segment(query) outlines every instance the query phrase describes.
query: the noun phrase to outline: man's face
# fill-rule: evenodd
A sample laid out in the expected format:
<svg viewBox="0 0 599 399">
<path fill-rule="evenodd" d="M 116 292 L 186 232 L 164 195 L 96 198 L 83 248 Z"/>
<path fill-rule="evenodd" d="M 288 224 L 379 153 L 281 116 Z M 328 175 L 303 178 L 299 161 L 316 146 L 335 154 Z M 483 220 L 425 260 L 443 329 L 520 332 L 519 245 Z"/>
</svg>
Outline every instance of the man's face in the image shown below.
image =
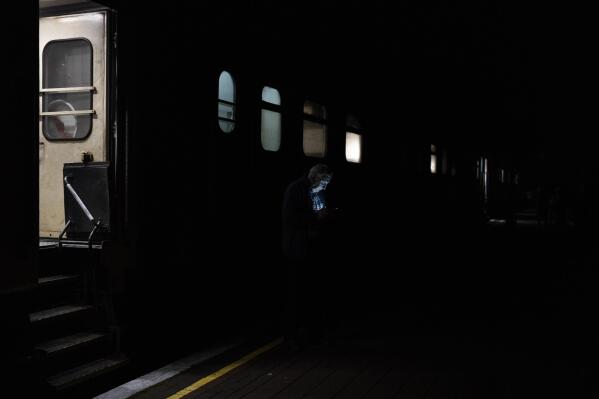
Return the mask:
<svg viewBox="0 0 599 399">
<path fill-rule="evenodd" d="M 323 188 L 327 186 L 330 181 L 332 177 L 330 174 L 318 174 L 316 177 L 316 182 L 315 180 L 314 186 L 324 185 L 323 186 Z"/>
</svg>

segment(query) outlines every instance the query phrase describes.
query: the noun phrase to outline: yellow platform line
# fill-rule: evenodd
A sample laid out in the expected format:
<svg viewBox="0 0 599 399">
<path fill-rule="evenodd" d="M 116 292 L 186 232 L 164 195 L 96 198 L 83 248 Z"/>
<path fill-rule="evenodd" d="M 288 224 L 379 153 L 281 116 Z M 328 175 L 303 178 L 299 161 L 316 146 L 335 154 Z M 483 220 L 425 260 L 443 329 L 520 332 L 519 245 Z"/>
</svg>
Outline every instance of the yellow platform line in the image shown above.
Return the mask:
<svg viewBox="0 0 599 399">
<path fill-rule="evenodd" d="M 283 338 L 279 338 L 236 361 L 221 369 L 199 380 L 185 388 L 170 396 L 166 399 L 179 399 L 189 394 L 207 384 L 219 378 L 227 373 L 244 364 L 263 353 L 275 347 L 283 342 Z"/>
</svg>

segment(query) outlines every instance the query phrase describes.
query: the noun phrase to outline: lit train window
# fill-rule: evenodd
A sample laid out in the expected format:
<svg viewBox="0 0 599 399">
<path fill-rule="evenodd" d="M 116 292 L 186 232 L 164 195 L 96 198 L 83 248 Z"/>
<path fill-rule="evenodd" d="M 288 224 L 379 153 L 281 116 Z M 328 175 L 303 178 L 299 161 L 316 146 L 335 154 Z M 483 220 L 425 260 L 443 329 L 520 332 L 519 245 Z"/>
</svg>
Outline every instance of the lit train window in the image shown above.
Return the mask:
<svg viewBox="0 0 599 399">
<path fill-rule="evenodd" d="M 430 148 L 430 154 L 431 152 L 430 159 L 430 170 L 431 174 L 436 174 L 437 172 L 437 148 L 435 145 L 431 145 Z"/>
<path fill-rule="evenodd" d="M 362 135 L 355 131 L 361 131 L 362 127 L 357 118 L 352 115 L 348 115 L 346 119 L 346 123 L 347 129 L 346 134 L 345 155 L 347 162 L 357 163 L 361 163 L 362 155 Z"/>
<path fill-rule="evenodd" d="M 42 58 L 42 81 L 41 98 L 42 131 L 47 140 L 81 140 L 86 138 L 92 131 L 93 102 L 92 71 L 93 59 L 92 44 L 86 39 L 53 40 L 44 47 Z"/>
<path fill-rule="evenodd" d="M 262 102 L 261 125 L 261 143 L 264 150 L 277 152 L 280 148 L 281 140 L 281 101 L 280 94 L 277 89 L 265 86 L 262 91 Z"/>
<path fill-rule="evenodd" d="M 219 125 L 222 131 L 229 134 L 235 127 L 235 86 L 234 81 L 230 73 L 224 70 L 220 75 L 219 79 L 218 104 L 218 113 Z"/>
<path fill-rule="evenodd" d="M 361 163 L 361 157 L 362 139 L 361 135 L 354 133 L 350 132 L 346 132 L 346 145 L 345 154 L 347 162 L 357 163 Z"/>
<path fill-rule="evenodd" d="M 323 106 L 310 101 L 305 101 L 304 106 L 303 137 L 303 151 L 306 156 L 321 158 L 325 157 L 327 149 L 326 108 Z"/>
<path fill-rule="evenodd" d="M 271 87 L 265 86 L 264 87 L 262 93 L 262 101 L 266 102 L 267 103 L 280 106 L 281 105 L 281 101 L 280 94 L 278 90 Z"/>
</svg>

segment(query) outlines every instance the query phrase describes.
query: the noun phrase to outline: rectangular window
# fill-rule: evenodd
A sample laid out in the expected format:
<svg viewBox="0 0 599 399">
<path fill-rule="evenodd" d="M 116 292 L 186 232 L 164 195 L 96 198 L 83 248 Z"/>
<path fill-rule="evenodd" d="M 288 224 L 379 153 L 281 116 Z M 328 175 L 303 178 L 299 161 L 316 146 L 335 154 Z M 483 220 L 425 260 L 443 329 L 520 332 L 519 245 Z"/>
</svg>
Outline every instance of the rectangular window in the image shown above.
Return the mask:
<svg viewBox="0 0 599 399">
<path fill-rule="evenodd" d="M 326 108 L 319 104 L 307 100 L 304 102 L 303 143 L 303 151 L 306 156 L 321 158 L 325 158 L 327 147 Z"/>
<path fill-rule="evenodd" d="M 437 172 L 437 148 L 435 145 L 431 145 L 430 148 L 430 170 L 431 174 L 436 174 Z"/>
<path fill-rule="evenodd" d="M 52 40 L 44 48 L 42 58 L 42 87 L 41 91 L 42 113 L 42 132 L 48 140 L 81 140 L 87 138 L 92 131 L 93 101 L 92 73 L 93 57 L 92 43 L 85 39 Z"/>
<path fill-rule="evenodd" d="M 261 134 L 261 143 L 264 150 L 276 152 L 280 149 L 282 124 L 281 119 L 281 97 L 279 91 L 273 87 L 264 86 L 262 92 Z"/>
<path fill-rule="evenodd" d="M 304 120 L 303 127 L 303 151 L 306 156 L 322 158 L 326 155 L 326 127 L 324 124 L 315 122 L 308 120 Z"/>
<path fill-rule="evenodd" d="M 437 172 L 437 157 L 435 154 L 431 154 L 430 161 L 430 168 L 431 174 L 436 174 Z"/>
<path fill-rule="evenodd" d="M 346 143 L 345 154 L 347 162 L 357 163 L 361 163 L 362 147 L 362 139 L 361 135 L 354 133 L 350 132 L 346 132 Z"/>
<path fill-rule="evenodd" d="M 281 139 L 281 114 L 267 109 L 262 109 L 261 118 L 261 143 L 264 150 L 269 151 L 277 151 L 280 149 Z"/>
</svg>

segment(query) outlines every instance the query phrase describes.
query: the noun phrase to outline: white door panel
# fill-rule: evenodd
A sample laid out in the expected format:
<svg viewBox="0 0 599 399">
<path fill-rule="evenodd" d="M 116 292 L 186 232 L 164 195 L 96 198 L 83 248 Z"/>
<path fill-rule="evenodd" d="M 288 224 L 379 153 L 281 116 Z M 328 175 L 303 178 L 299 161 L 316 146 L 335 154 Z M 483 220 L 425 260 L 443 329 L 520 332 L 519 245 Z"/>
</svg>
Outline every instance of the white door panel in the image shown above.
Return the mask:
<svg viewBox="0 0 599 399">
<path fill-rule="evenodd" d="M 40 237 L 57 237 L 65 223 L 63 196 L 64 191 L 62 177 L 64 163 L 81 162 L 81 152 L 92 152 L 95 161 L 105 161 L 107 150 L 106 115 L 106 12 L 96 12 L 82 14 L 41 18 L 39 22 L 39 71 L 40 93 L 40 115 L 45 111 L 71 112 L 71 115 L 47 116 L 47 125 L 60 126 L 60 132 L 75 133 L 77 129 L 77 123 L 81 121 L 74 113 L 82 111 L 73 107 L 69 101 L 79 94 L 65 94 L 69 90 L 78 93 L 92 93 L 91 109 L 95 112 L 91 119 L 91 132 L 86 138 L 79 140 L 49 140 L 44 134 L 43 129 L 44 125 L 42 116 L 39 123 L 39 171 L 40 191 L 39 195 L 40 217 Z M 89 91 L 89 86 L 76 88 L 63 87 L 58 89 L 54 87 L 50 90 L 44 86 L 44 50 L 48 44 L 56 47 L 57 41 L 72 42 L 89 42 L 91 46 L 91 84 L 95 89 Z M 58 69 L 65 66 L 60 61 L 51 66 Z M 76 72 L 78 66 L 70 65 L 69 73 Z M 76 48 L 74 57 L 65 57 L 65 64 L 71 59 L 77 59 Z M 48 104 L 44 110 L 44 96 L 48 96 Z M 59 93 L 48 93 L 56 89 Z M 86 122 L 79 125 L 90 126 Z M 52 131 L 48 128 L 47 136 Z M 81 127 L 80 132 L 86 129 Z"/>
</svg>

